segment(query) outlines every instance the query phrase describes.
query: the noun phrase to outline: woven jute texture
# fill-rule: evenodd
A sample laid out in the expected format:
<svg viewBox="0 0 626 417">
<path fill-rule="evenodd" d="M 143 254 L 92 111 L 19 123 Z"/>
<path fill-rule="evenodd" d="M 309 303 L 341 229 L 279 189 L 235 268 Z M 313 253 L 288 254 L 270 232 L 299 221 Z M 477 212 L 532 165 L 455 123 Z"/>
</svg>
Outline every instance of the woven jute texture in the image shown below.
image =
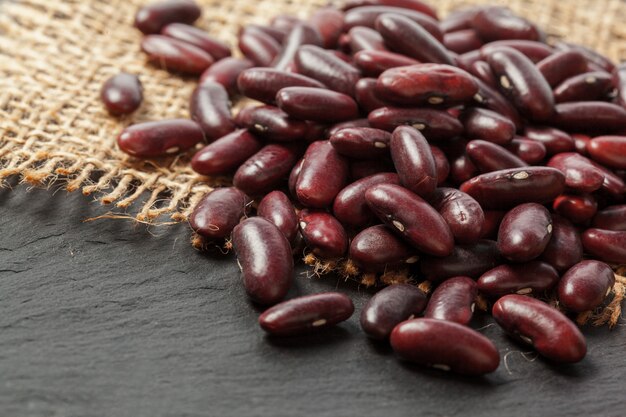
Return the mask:
<svg viewBox="0 0 626 417">
<path fill-rule="evenodd" d="M 147 64 L 139 48 L 141 34 L 131 26 L 135 12 L 146 0 L 8 0 L 0 4 L 0 185 L 6 185 L 8 178 L 18 176 L 22 182 L 38 185 L 62 184 L 69 191 L 81 190 L 112 206 L 112 211 L 126 211 L 139 219 L 148 221 L 166 213 L 181 221 L 196 201 L 210 189 L 210 181 L 195 174 L 189 167 L 189 155 L 170 159 L 144 162 L 132 159 L 117 149 L 114 139 L 124 126 L 138 122 L 188 116 L 188 99 L 195 84 L 194 80 L 181 78 Z M 620 0 L 490 0 L 492 4 L 506 5 L 541 25 L 550 35 L 586 45 L 601 51 L 617 61 L 626 59 L 626 3 Z M 249 22 L 267 22 L 271 16 L 284 13 L 305 17 L 318 7 L 327 4 L 329 0 L 198 0 L 205 12 L 197 25 L 234 46 L 238 27 Z M 144 103 L 136 113 L 124 119 L 114 119 L 107 114 L 99 99 L 99 89 L 107 78 L 121 70 L 139 74 L 144 87 Z M 434 4 L 442 16 L 454 8 L 488 2 L 484 0 L 435 0 Z"/>
</svg>

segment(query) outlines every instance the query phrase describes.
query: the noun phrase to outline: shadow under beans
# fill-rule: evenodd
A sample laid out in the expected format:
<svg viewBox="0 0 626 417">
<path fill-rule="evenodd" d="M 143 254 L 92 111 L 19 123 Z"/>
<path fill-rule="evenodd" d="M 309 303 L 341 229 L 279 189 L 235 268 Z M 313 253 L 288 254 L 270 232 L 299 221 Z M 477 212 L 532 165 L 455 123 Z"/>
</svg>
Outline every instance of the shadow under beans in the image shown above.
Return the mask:
<svg viewBox="0 0 626 417">
<path fill-rule="evenodd" d="M 449 380 L 458 382 L 476 387 L 482 387 L 486 388 L 498 385 L 495 381 L 491 380 L 489 375 L 481 376 L 471 376 L 458 374 L 450 371 L 446 371 L 437 369 L 422 365 L 412 363 L 407 361 L 399 360 L 400 366 L 404 369 L 411 372 L 418 373 L 437 379 L 444 380 Z"/>
<path fill-rule="evenodd" d="M 306 334 L 282 337 L 278 336 L 266 335 L 265 339 L 271 346 L 282 348 L 308 350 L 315 350 L 322 346 L 339 344 L 347 342 L 351 337 L 351 333 L 340 325 L 316 330 Z"/>
<path fill-rule="evenodd" d="M 367 344 L 371 352 L 379 356 L 387 356 L 393 354 L 393 350 L 390 345 L 388 340 L 378 340 L 367 337 Z"/>
</svg>

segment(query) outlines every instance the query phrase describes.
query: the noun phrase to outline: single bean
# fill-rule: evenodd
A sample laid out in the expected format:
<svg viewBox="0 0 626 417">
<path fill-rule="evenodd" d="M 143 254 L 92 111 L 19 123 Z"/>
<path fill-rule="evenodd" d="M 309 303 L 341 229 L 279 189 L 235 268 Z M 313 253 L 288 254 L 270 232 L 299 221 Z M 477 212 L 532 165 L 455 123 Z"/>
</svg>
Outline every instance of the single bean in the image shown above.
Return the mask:
<svg viewBox="0 0 626 417">
<path fill-rule="evenodd" d="M 499 145 L 505 145 L 511 142 L 515 135 L 516 128 L 514 123 L 506 117 L 494 111 L 477 108 L 470 108 L 462 113 L 461 119 L 465 128 L 465 133 L 468 138 L 479 138 L 493 143 Z"/>
<path fill-rule="evenodd" d="M 141 105 L 143 98 L 143 88 L 138 76 L 123 72 L 109 78 L 103 85 L 100 95 L 102 101 L 110 114 L 116 116 L 129 114 L 135 111 Z"/>
<path fill-rule="evenodd" d="M 354 55 L 355 64 L 365 74 L 369 76 L 377 77 L 386 70 L 393 68 L 417 64 L 419 64 L 419 62 L 403 55 L 387 51 L 375 50 L 361 50 Z"/>
<path fill-rule="evenodd" d="M 494 268 L 484 273 L 477 281 L 477 287 L 480 292 L 491 297 L 499 297 L 508 294 L 516 293 L 519 294 L 540 294 L 553 288 L 559 282 L 559 274 L 551 265 L 545 262 L 537 261 L 531 261 L 526 263 L 501 265 Z"/>
<path fill-rule="evenodd" d="M 441 30 L 445 33 L 449 33 L 467 29 L 471 29 L 471 22 L 474 16 L 486 6 L 468 6 L 450 12 L 445 18 L 440 21 Z"/>
<path fill-rule="evenodd" d="M 388 228 L 383 225 L 376 225 L 363 230 L 354 237 L 350 245 L 349 254 L 350 260 L 354 261 L 364 272 L 382 272 L 386 271 L 388 267 L 395 267 L 413 264 L 420 260 L 415 250 L 399 238 Z"/>
<path fill-rule="evenodd" d="M 216 83 L 220 84 L 226 89 L 231 97 L 240 93 L 237 84 L 237 79 L 242 72 L 255 66 L 252 62 L 246 59 L 228 57 L 217 62 L 207 69 L 200 78 L 199 85 L 202 85 L 206 83 Z"/>
<path fill-rule="evenodd" d="M 440 186 L 444 184 L 449 176 L 450 172 L 450 165 L 448 160 L 444 152 L 439 148 L 435 146 L 430 145 L 431 152 L 433 156 L 435 163 L 436 169 L 437 185 Z"/>
<path fill-rule="evenodd" d="M 610 292 L 615 282 L 615 276 L 611 267 L 602 262 L 591 260 L 585 260 L 574 265 L 564 274 L 559 283 L 558 290 L 559 302 L 565 306 L 568 310 L 576 312 L 582 312 L 594 309 L 602 304 Z"/>
<path fill-rule="evenodd" d="M 457 157 L 452 160 L 451 167 L 450 176 L 453 181 L 458 184 L 462 183 L 471 179 L 480 173 L 479 172 L 478 169 L 466 153 L 463 153 Z"/>
<path fill-rule="evenodd" d="M 324 49 L 314 45 L 302 45 L 295 54 L 295 67 L 299 73 L 319 81 L 332 90 L 344 94 L 354 97 L 354 88 L 356 83 L 360 78 L 360 71 L 350 64 L 345 62 L 333 54 Z"/>
<path fill-rule="evenodd" d="M 570 152 L 575 150 L 575 144 L 573 138 L 564 131 L 551 127 L 527 126 L 524 131 L 524 137 L 544 144 L 548 155 L 553 155 L 564 152 Z"/>
<path fill-rule="evenodd" d="M 339 37 L 343 31 L 344 25 L 344 13 L 332 7 L 325 7 L 316 11 L 309 20 L 309 24 L 320 34 L 322 42 L 322 46 L 327 49 L 332 49 L 337 46 Z"/>
<path fill-rule="evenodd" d="M 475 14 L 471 22 L 472 27 L 476 30 L 481 38 L 486 41 L 504 40 L 513 39 L 523 39 L 535 41 L 540 39 L 539 31 L 535 25 L 529 21 L 513 13 L 510 9 L 503 7 L 487 7 Z"/>
<path fill-rule="evenodd" d="M 559 42 L 555 44 L 555 48 L 562 51 L 565 50 L 574 50 L 584 55 L 588 62 L 601 68 L 608 72 L 612 72 L 615 68 L 615 64 L 612 63 L 611 60 L 594 50 L 590 48 L 580 45 L 564 42 Z"/>
<path fill-rule="evenodd" d="M 553 229 L 551 216 L 546 208 L 536 203 L 526 203 L 518 206 L 509 211 L 503 219 L 498 232 L 498 248 L 501 254 L 508 259 L 515 262 L 527 262 L 540 256 L 544 251 L 551 238 Z"/>
<path fill-rule="evenodd" d="M 165 26 L 170 23 L 177 22 L 191 24 L 199 18 L 201 14 L 201 8 L 192 0 L 166 0 L 164 1 L 154 2 L 140 8 L 135 15 L 134 26 L 145 34 L 152 34 L 157 33 Z"/>
<path fill-rule="evenodd" d="M 589 143 L 587 149 L 592 159 L 606 166 L 617 169 L 626 169 L 626 136 L 603 136 L 592 139 Z"/>
<path fill-rule="evenodd" d="M 364 111 L 368 113 L 378 109 L 389 105 L 389 102 L 382 100 L 376 92 L 377 78 L 362 78 L 355 84 L 355 100 Z"/>
<path fill-rule="evenodd" d="M 227 238 L 240 221 L 247 213 L 250 200 L 243 192 L 233 187 L 215 189 L 204 197 L 195 207 L 189 219 L 190 226 L 193 230 L 200 235 L 211 240 Z"/>
<path fill-rule="evenodd" d="M 553 205 L 553 210 L 560 215 L 577 224 L 587 224 L 594 216 L 596 214 L 598 205 L 596 200 L 593 196 L 588 194 L 584 195 L 573 195 L 563 194 L 555 199 Z"/>
<path fill-rule="evenodd" d="M 533 140 L 520 137 L 515 137 L 506 147 L 506 148 L 528 164 L 539 164 L 546 156 L 547 152 L 546 147 L 543 143 Z"/>
<path fill-rule="evenodd" d="M 259 203 L 257 210 L 257 215 L 268 220 L 278 227 L 278 228 L 285 236 L 289 242 L 294 242 L 298 229 L 298 216 L 293 205 L 285 193 L 281 191 L 275 190 L 266 195 Z"/>
<path fill-rule="evenodd" d="M 461 244 L 471 244 L 477 242 L 481 235 L 484 221 L 484 212 L 478 203 L 470 196 L 454 188 L 437 188 L 433 194 L 429 199 L 430 204 L 435 208 L 444 219 L 450 228 L 453 235 L 456 241 Z"/>
<path fill-rule="evenodd" d="M 612 205 L 614 206 L 609 206 L 597 212 L 593 219 L 593 227 L 601 229 L 617 231 L 626 231 L 626 205 Z"/>
<path fill-rule="evenodd" d="M 130 155 L 140 158 L 148 158 L 166 156 L 176 154 L 185 151 L 200 142 L 204 141 L 204 134 L 200 125 L 192 121 L 184 119 L 173 119 L 167 120 L 140 123 L 126 127 L 117 138 L 117 144 L 121 150 Z"/>
<path fill-rule="evenodd" d="M 356 27 L 362 27 L 375 28 L 377 19 L 384 14 L 391 14 L 402 17 L 413 22 L 421 27 L 435 39 L 439 42 L 443 42 L 443 35 L 436 20 L 431 17 L 416 11 L 390 6 L 366 6 L 352 9 L 345 14 L 345 28 L 350 29 Z"/>
<path fill-rule="evenodd" d="M 344 5 L 343 10 L 348 10 L 357 7 L 372 5 L 380 5 L 396 7 L 417 11 L 436 19 L 438 19 L 435 9 L 428 4 L 421 0 L 348 0 Z"/>
<path fill-rule="evenodd" d="M 346 35 L 349 40 L 349 52 L 355 54 L 361 51 L 387 51 L 383 38 L 376 30 L 360 26 L 352 27 Z"/>
<path fill-rule="evenodd" d="M 239 34 L 245 30 L 250 29 L 262 32 L 276 40 L 279 44 L 283 43 L 285 38 L 291 29 L 287 30 L 286 28 L 273 26 L 253 24 L 248 24 L 245 26 L 240 28 Z"/>
<path fill-rule="evenodd" d="M 214 38 L 204 31 L 188 24 L 178 23 L 171 23 L 166 26 L 160 31 L 161 35 L 167 36 L 194 45 L 208 53 L 216 62 L 231 55 L 231 51 L 228 45 Z"/>
<path fill-rule="evenodd" d="M 500 40 L 487 43 L 480 50 L 480 55 L 483 59 L 500 48 L 511 48 L 521 53 L 534 63 L 539 62 L 554 53 L 554 49 L 545 43 L 520 39 L 510 39 L 508 40 Z"/>
<path fill-rule="evenodd" d="M 424 317 L 458 323 L 462 325 L 468 325 L 471 320 L 474 310 L 477 293 L 477 286 L 475 281 L 468 277 L 462 276 L 457 276 L 449 279 L 440 284 L 435 290 L 429 299 L 427 307 L 424 313 Z"/>
<path fill-rule="evenodd" d="M 612 198 L 620 200 L 624 197 L 624 193 L 626 193 L 626 185 L 624 181 L 617 175 L 614 172 L 592 160 L 590 160 L 591 164 L 598 169 L 603 173 L 605 177 L 605 181 L 603 182 L 601 190 L 609 194 Z"/>
<path fill-rule="evenodd" d="M 475 279 L 484 273 L 501 263 L 501 258 L 495 241 L 484 239 L 470 245 L 456 245 L 450 255 L 446 257 L 434 257 L 428 256 L 422 257 L 420 264 L 420 269 L 425 278 L 434 282 L 440 282 L 456 276 L 468 276 Z"/>
<path fill-rule="evenodd" d="M 304 159 L 300 159 L 294 166 L 291 171 L 288 180 L 288 188 L 290 193 L 293 198 L 297 199 L 296 186 L 299 175 L 301 171 L 302 166 L 304 162 Z"/>
<path fill-rule="evenodd" d="M 347 128 L 353 128 L 370 127 L 369 122 L 367 118 L 362 118 L 360 119 L 356 119 L 344 122 L 337 123 L 330 126 L 326 131 L 325 137 L 329 139 L 341 130 Z"/>
<path fill-rule="evenodd" d="M 613 79 L 611 75 L 605 72 L 589 72 L 577 75 L 567 79 L 557 86 L 554 90 L 554 97 L 556 103 L 583 101 L 603 100 L 608 98 L 609 94 L 613 89 Z"/>
<path fill-rule="evenodd" d="M 365 127 L 349 128 L 342 129 L 330 136 L 329 140 L 337 152 L 347 157 L 358 159 L 375 159 L 389 154 L 389 149 L 391 138 L 391 134 L 383 130 Z"/>
<path fill-rule="evenodd" d="M 289 117 L 285 112 L 276 107 L 270 106 L 258 106 L 256 107 L 246 107 L 239 112 L 235 119 L 236 123 L 241 127 L 245 127 L 253 133 L 262 138 L 278 142 L 289 142 L 301 140 L 306 137 L 309 127 L 306 122 Z"/>
<path fill-rule="evenodd" d="M 417 129 L 429 140 L 450 139 L 462 134 L 463 127 L 459 120 L 445 111 L 423 108 L 410 108 L 384 107 L 373 111 L 367 116 L 371 127 L 378 128 L 383 130 L 392 131 L 399 126 L 405 125 L 409 125 Z"/>
<path fill-rule="evenodd" d="M 582 241 L 585 251 L 600 260 L 611 263 L 623 264 L 626 263 L 626 231 L 613 231 L 594 228 L 589 228 L 582 235 Z"/>
<path fill-rule="evenodd" d="M 261 149 L 245 161 L 237 170 L 233 178 L 233 184 L 238 188 L 251 195 L 261 195 L 272 190 L 285 180 L 301 154 L 299 147 L 291 145 L 269 144 Z"/>
<path fill-rule="evenodd" d="M 322 259 L 334 259 L 343 257 L 348 249 L 348 238 L 344 228 L 338 220 L 330 214 L 322 211 L 312 211 L 305 209 L 300 212 L 299 219 L 300 232 L 305 240 L 307 246 L 314 255 Z"/>
<path fill-rule="evenodd" d="M 271 68 L 251 68 L 242 72 L 237 81 L 238 87 L 242 94 L 248 97 L 262 102 L 268 104 L 274 104 L 276 101 L 276 95 L 282 88 L 295 86 L 325 88 L 324 84 L 318 81 L 304 75 L 282 71 Z"/>
<path fill-rule="evenodd" d="M 503 147 L 494 143 L 482 140 L 473 140 L 467 143 L 466 150 L 467 154 L 480 172 L 484 173 L 496 171 L 505 169 L 523 167 L 528 166 L 528 164 Z"/>
<path fill-rule="evenodd" d="M 305 23 L 297 23 L 289 33 L 284 41 L 281 53 L 277 56 L 272 64 L 273 67 L 280 70 L 286 70 L 293 65 L 294 58 L 299 48 L 303 45 L 311 45 L 322 46 L 322 40 L 319 33 L 311 26 Z"/>
<path fill-rule="evenodd" d="M 304 161 L 296 183 L 296 193 L 299 201 L 304 205 L 308 207 L 324 208 L 330 206 L 337 195 L 343 188 L 346 184 L 348 175 L 349 167 L 347 160 L 336 151 L 329 141 L 318 141 L 309 145 L 304 157 Z"/>
<path fill-rule="evenodd" d="M 404 187 L 422 197 L 426 197 L 432 194 L 437 186 L 437 172 L 434 158 L 429 145 L 425 138 L 418 130 L 408 126 L 400 126 L 394 130 L 391 137 L 390 148 L 392 158 L 401 183 Z"/>
<path fill-rule="evenodd" d="M 451 51 L 460 54 L 478 49 L 484 44 L 475 29 L 463 29 L 457 31 L 445 33 L 443 39 L 444 46 Z"/>
<path fill-rule="evenodd" d="M 593 165 L 589 159 L 575 152 L 560 153 L 552 157 L 547 164 L 547 166 L 555 168 L 561 171 L 565 176 L 565 183 L 567 187 L 582 193 L 589 193 L 598 190 L 602 185 L 605 179 L 604 173 Z"/>
<path fill-rule="evenodd" d="M 281 48 L 280 43 L 270 35 L 259 29 L 252 27 L 247 27 L 239 34 L 238 41 L 238 46 L 243 55 L 257 66 L 262 67 L 269 67 L 280 52 Z"/>
<path fill-rule="evenodd" d="M 216 140 L 198 151 L 194 156 L 191 162 L 192 169 L 196 172 L 202 175 L 224 175 L 232 172 L 236 169 L 250 157 L 260 150 L 263 145 L 257 138 L 246 130 L 238 130 Z"/>
<path fill-rule="evenodd" d="M 287 87 L 282 89 L 277 93 L 276 100 L 279 108 L 294 118 L 319 122 L 325 122 L 330 123 L 343 121 L 356 118 L 358 115 L 358 107 L 356 103 L 350 96 L 340 93 L 324 89 L 307 87 Z"/>
<path fill-rule="evenodd" d="M 582 102 L 576 102 L 560 103 L 555 106 L 555 116 L 551 121 L 554 125 L 567 131 L 584 132 L 603 132 L 610 133 L 623 131 L 626 127 L 626 109 L 615 104 L 599 101 L 586 101 Z"/>
<path fill-rule="evenodd" d="M 232 117 L 228 93 L 222 85 L 217 83 L 205 83 L 195 88 L 190 100 L 190 111 L 191 119 L 195 121 L 201 126 L 207 140 L 211 142 L 232 132 L 236 129 L 236 125 Z"/>
<path fill-rule="evenodd" d="M 172 38 L 161 35 L 149 35 L 144 37 L 141 43 L 141 50 L 148 55 L 148 60 L 154 64 L 162 68 L 167 70 L 196 75 L 200 75 L 209 67 L 213 64 L 214 60 L 210 55 L 203 50 L 191 44 Z"/>
<path fill-rule="evenodd" d="M 541 259 L 553 266 L 558 272 L 563 272 L 582 260 L 583 256 L 583 249 L 582 244 L 578 230 L 574 227 L 570 221 L 563 217 L 556 215 L 552 215 L 552 236 L 541 257 Z"/>
<path fill-rule="evenodd" d="M 498 82 L 491 68 L 487 62 L 482 60 L 478 60 L 469 65 L 468 72 L 470 73 L 482 81 L 489 86 L 494 89 L 498 88 Z"/>
<path fill-rule="evenodd" d="M 580 52 L 573 50 L 556 52 L 537 63 L 537 67 L 551 87 L 556 87 L 564 81 L 574 76 L 588 71 L 588 65 L 585 56 Z"/>
<path fill-rule="evenodd" d="M 587 135 L 583 134 L 571 134 L 572 138 L 574 139 L 575 147 L 576 152 L 584 156 L 588 156 L 588 145 L 591 140 L 591 137 Z"/>
</svg>

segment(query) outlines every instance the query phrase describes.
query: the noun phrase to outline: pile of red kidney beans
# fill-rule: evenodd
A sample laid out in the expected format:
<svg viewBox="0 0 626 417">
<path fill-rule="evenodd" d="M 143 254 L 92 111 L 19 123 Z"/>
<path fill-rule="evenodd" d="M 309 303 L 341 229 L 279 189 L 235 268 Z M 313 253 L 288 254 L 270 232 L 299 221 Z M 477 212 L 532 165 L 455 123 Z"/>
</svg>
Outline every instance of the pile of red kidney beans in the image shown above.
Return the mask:
<svg viewBox="0 0 626 417">
<path fill-rule="evenodd" d="M 353 272 L 380 279 L 391 271 L 403 271 L 416 282 L 429 280 L 433 293 L 406 282 L 387 286 L 376 293 L 362 310 L 359 322 L 368 337 L 389 341 L 399 358 L 438 368 L 476 376 L 496 370 L 501 359 L 492 341 L 469 327 L 477 295 L 483 296 L 496 322 L 516 340 L 532 345 L 540 355 L 557 362 L 578 362 L 586 355 L 586 340 L 569 317 L 602 308 L 617 279 L 611 268 L 626 262 L 626 68 L 590 49 L 561 41 L 548 45 L 545 34 L 534 24 L 503 7 L 475 7 L 459 11 L 439 20 L 433 9 L 420 0 L 354 0 L 341 8 L 323 7 L 306 20 L 279 15 L 268 25 L 246 25 L 238 35 L 241 58 L 232 57 L 230 47 L 191 25 L 202 12 L 192 0 L 170 0 L 141 7 L 134 23 L 145 35 L 140 47 L 151 62 L 174 73 L 201 76 L 190 100 L 190 119 L 163 120 L 129 126 L 118 137 L 119 148 L 136 158 L 154 158 L 185 152 L 203 143 L 190 162 L 196 173 L 207 176 L 232 175 L 233 186 L 215 189 L 197 204 L 188 223 L 207 242 L 233 241 L 247 294 L 254 303 L 269 307 L 259 318 L 260 326 L 273 336 L 293 335 L 334 325 L 350 317 L 355 309 L 349 297 L 332 291 L 283 301 L 294 278 L 294 255 L 308 254 L 321 263 L 351 265 Z M 142 102 L 142 88 L 137 76 L 122 73 L 108 80 L 101 95 L 111 114 L 128 114 Z M 255 100 L 233 115 L 230 103 L 240 96 Z M 542 300 L 557 299 L 556 308 Z"/>
</svg>

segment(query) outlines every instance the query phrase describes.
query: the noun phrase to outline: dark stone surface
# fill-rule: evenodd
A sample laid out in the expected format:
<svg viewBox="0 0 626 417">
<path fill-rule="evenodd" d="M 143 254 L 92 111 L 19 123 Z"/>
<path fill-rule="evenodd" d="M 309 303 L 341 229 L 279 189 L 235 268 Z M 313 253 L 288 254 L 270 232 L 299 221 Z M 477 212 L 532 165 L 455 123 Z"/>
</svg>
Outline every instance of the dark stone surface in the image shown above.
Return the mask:
<svg viewBox="0 0 626 417">
<path fill-rule="evenodd" d="M 106 212 L 98 203 L 79 194 L 20 188 L 0 189 L 0 416 L 298 416 L 457 416 L 624 416 L 624 376 L 626 372 L 626 334 L 620 325 L 613 331 L 586 328 L 590 353 L 582 363 L 570 366 L 555 366 L 519 351 L 527 349 L 511 343 L 488 318 L 479 318 L 474 325 L 495 341 L 505 359 L 496 373 L 481 379 L 464 378 L 403 364 L 395 359 L 387 346 L 371 343 L 358 329 L 358 313 L 369 295 L 364 291 L 334 278 L 310 279 L 298 274 L 295 294 L 337 289 L 353 296 L 358 312 L 342 326 L 319 335 L 281 341 L 267 339 L 256 325 L 257 311 L 246 302 L 233 256 L 203 255 L 190 248 L 188 226 L 148 227 L 121 220 L 102 220 L 85 224 L 82 220 Z"/>
</svg>

